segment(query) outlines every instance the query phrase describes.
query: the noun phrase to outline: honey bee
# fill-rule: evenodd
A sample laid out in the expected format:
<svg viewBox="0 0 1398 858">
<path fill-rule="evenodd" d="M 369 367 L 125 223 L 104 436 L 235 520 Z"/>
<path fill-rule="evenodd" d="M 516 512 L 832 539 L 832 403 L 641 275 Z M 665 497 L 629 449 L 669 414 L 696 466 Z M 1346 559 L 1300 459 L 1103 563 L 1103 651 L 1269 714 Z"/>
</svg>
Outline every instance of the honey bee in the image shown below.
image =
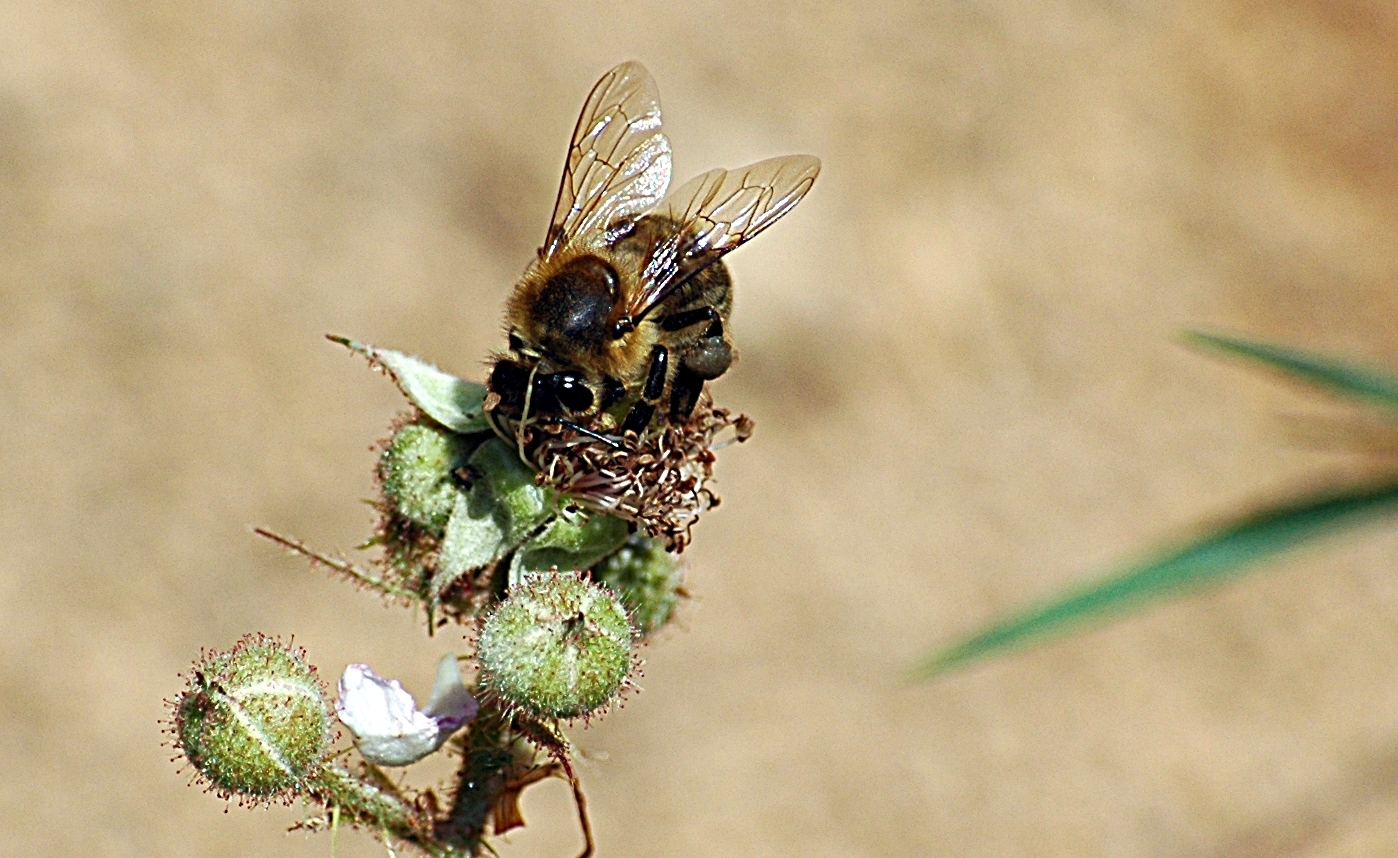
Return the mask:
<svg viewBox="0 0 1398 858">
<path fill-rule="evenodd" d="M 726 326 L 732 302 L 732 282 L 721 257 L 761 232 L 793 208 L 810 189 L 821 167 L 815 156 L 792 155 L 761 161 L 736 170 L 715 169 L 699 175 L 666 197 L 671 174 L 670 144 L 663 132 L 656 82 L 641 64 L 627 61 L 606 73 L 589 94 L 574 131 L 557 199 L 544 244 L 516 287 L 507 307 L 509 352 L 497 359 L 488 381 L 487 413 L 500 431 L 503 419 L 521 427 L 531 421 L 567 427 L 615 445 L 603 432 L 644 433 L 655 421 L 688 419 L 706 383 L 727 371 L 735 354 Z"/>
</svg>

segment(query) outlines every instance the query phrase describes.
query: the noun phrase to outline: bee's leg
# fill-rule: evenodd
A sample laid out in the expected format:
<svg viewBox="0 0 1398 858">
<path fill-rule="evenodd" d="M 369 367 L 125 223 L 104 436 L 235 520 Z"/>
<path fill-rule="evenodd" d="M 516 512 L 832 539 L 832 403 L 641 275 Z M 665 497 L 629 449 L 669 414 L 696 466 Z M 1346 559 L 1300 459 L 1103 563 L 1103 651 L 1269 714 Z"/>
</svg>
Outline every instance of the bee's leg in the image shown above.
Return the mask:
<svg viewBox="0 0 1398 858">
<path fill-rule="evenodd" d="M 704 322 L 710 323 L 702 338 L 698 339 L 681 357 L 681 372 L 687 370 L 702 381 L 717 378 L 727 371 L 732 361 L 732 349 L 725 337 L 722 319 L 717 310 L 710 305 L 669 315 L 660 320 L 660 325 L 666 331 L 676 331 Z M 672 415 L 677 409 L 676 400 L 672 394 Z M 686 416 L 693 409 L 691 404 L 684 412 Z M 697 402 L 698 391 L 694 390 L 692 395 Z"/>
<path fill-rule="evenodd" d="M 632 406 L 622 427 L 623 434 L 629 431 L 640 435 L 649 424 L 655 412 L 656 405 L 664 390 L 668 366 L 668 350 L 663 345 L 656 345 L 652 350 L 651 359 L 646 382 L 640 399 Z"/>
<path fill-rule="evenodd" d="M 731 365 L 733 358 L 733 349 L 722 336 L 703 337 L 695 343 L 681 356 L 681 372 L 687 371 L 702 380 L 711 380 L 724 374 Z"/>
<path fill-rule="evenodd" d="M 637 401 L 630 410 L 621 430 L 623 434 L 630 432 L 640 434 L 650 422 L 656 409 L 653 404 L 642 401 Z"/>
<path fill-rule="evenodd" d="M 626 387 L 618 380 L 610 375 L 604 375 L 602 381 L 602 393 L 598 411 L 605 411 L 626 397 Z"/>
<path fill-rule="evenodd" d="M 705 337 L 723 336 L 723 327 L 721 317 L 715 308 L 711 306 L 704 306 L 695 309 L 679 312 L 662 318 L 659 323 L 663 330 L 670 331 L 680 330 L 705 321 L 709 322 L 710 326 L 705 333 Z"/>
<path fill-rule="evenodd" d="M 671 421 L 677 423 L 689 417 L 692 413 L 702 392 L 705 379 L 697 374 L 682 363 L 672 386 L 669 411 Z"/>
</svg>

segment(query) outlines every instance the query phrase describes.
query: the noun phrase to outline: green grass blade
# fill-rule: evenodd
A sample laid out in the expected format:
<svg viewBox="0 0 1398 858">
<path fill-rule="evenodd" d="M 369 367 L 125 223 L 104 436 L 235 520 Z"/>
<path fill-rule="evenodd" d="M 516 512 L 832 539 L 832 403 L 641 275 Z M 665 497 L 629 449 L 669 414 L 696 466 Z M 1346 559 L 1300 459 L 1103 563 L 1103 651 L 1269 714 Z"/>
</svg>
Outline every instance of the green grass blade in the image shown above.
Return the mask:
<svg viewBox="0 0 1398 858">
<path fill-rule="evenodd" d="M 1321 536 L 1385 515 L 1398 513 L 1398 478 L 1387 482 L 1330 493 L 1315 494 L 1263 510 L 1213 530 L 1201 538 L 1161 556 L 1146 561 L 1024 612 L 1008 615 L 925 659 L 914 668 L 913 679 L 925 680 L 1014 646 L 1063 632 L 1072 626 L 1132 607 L 1158 601 L 1180 591 L 1219 581 L 1271 556 Z"/>
<path fill-rule="evenodd" d="M 1359 366 L 1287 347 L 1255 342 L 1222 335 L 1191 331 L 1184 334 L 1186 343 L 1220 350 L 1229 354 L 1254 360 L 1290 376 L 1324 388 L 1339 394 L 1382 404 L 1391 408 L 1398 408 L 1398 376 L 1375 368 Z"/>
</svg>

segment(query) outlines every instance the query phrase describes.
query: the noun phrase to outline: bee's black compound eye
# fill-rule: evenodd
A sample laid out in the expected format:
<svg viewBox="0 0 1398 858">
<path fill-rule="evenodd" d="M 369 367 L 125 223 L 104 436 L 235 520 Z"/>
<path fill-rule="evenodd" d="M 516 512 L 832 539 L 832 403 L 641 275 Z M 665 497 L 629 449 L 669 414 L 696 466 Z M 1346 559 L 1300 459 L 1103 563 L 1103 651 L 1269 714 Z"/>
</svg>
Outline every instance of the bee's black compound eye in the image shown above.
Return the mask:
<svg viewBox="0 0 1398 858">
<path fill-rule="evenodd" d="M 535 376 L 531 401 L 532 411 L 537 414 L 558 414 L 562 412 L 576 413 L 585 411 L 590 408 L 594 400 L 592 392 L 577 373 L 565 371 Z"/>
<path fill-rule="evenodd" d="M 555 395 L 559 403 L 567 410 L 571 412 L 582 412 L 591 407 L 594 398 L 592 392 L 575 373 L 555 373 L 553 386 Z"/>
</svg>

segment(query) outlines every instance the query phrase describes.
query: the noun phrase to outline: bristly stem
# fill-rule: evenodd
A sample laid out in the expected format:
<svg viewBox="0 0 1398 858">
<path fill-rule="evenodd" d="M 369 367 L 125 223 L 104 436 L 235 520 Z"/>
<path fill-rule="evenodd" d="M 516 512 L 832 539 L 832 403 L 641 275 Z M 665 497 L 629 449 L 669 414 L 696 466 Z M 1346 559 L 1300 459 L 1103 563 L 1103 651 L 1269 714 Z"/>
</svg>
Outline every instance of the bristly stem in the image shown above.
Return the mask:
<svg viewBox="0 0 1398 858">
<path fill-rule="evenodd" d="M 345 576 L 353 582 L 377 591 L 383 595 L 415 603 L 421 600 L 419 594 L 394 584 L 345 560 L 333 558 L 311 549 L 299 540 L 279 534 L 261 527 L 256 527 L 252 530 L 258 535 L 270 540 L 293 552 L 306 558 L 314 564 L 322 565 Z"/>
<path fill-rule="evenodd" d="M 431 819 L 425 817 L 405 799 L 394 792 L 356 777 L 348 771 L 335 765 L 326 765 L 307 791 L 328 807 L 358 824 L 380 830 L 387 845 L 391 836 L 415 844 L 435 858 L 444 858 L 459 852 L 436 842 L 433 837 Z"/>
<path fill-rule="evenodd" d="M 571 788 L 578 814 L 580 827 L 585 840 L 584 848 L 577 858 L 591 858 L 595 846 L 584 794 L 570 758 L 568 741 L 559 732 L 556 725 L 551 725 L 535 719 L 516 718 L 515 724 L 530 742 L 546 751 L 561 768 Z"/>
</svg>

